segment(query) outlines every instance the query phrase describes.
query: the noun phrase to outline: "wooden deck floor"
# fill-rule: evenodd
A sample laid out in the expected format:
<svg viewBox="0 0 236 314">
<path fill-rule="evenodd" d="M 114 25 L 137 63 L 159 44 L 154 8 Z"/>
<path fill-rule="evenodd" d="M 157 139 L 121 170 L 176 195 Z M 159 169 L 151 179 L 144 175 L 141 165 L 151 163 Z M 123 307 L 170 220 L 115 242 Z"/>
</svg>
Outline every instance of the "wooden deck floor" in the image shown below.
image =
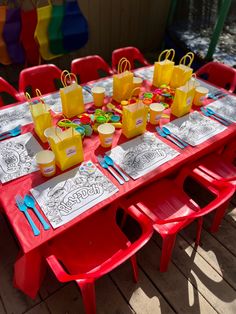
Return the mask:
<svg viewBox="0 0 236 314">
<path fill-rule="evenodd" d="M 100 279 L 96 283 L 97 313 L 118 314 L 124 314 L 135 313 L 142 314 L 199 313 L 208 314 L 213 313 L 236 314 L 236 239 L 235 235 L 236 227 L 236 196 L 231 203 L 226 216 L 218 233 L 212 235 L 207 231 L 212 217 L 205 217 L 204 228 L 202 235 L 202 245 L 195 251 L 193 241 L 195 233 L 195 224 L 191 225 L 178 236 L 170 267 L 168 273 L 160 273 L 158 270 L 160 254 L 161 241 L 158 235 L 154 235 L 147 245 L 138 254 L 140 277 L 138 284 L 134 284 L 132 280 L 130 264 L 126 263 L 108 275 Z M 32 300 L 25 296 L 19 291 L 13 288 L 12 281 L 13 264 L 16 257 L 18 249 L 5 221 L 1 216 L 0 224 L 0 314 L 12 313 L 43 314 L 49 313 L 56 314 L 63 314 L 84 313 L 80 292 L 74 283 L 63 285 L 59 284 L 52 274 L 48 273 L 37 299 Z"/>
</svg>

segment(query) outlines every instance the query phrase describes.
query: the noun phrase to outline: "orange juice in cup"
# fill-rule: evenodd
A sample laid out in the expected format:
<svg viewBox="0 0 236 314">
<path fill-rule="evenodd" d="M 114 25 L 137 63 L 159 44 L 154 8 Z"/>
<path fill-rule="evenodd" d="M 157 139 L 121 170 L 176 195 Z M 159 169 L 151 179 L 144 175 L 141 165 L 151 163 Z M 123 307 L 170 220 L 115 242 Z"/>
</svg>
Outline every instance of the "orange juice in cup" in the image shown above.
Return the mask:
<svg viewBox="0 0 236 314">
<path fill-rule="evenodd" d="M 56 170 L 55 159 L 55 155 L 52 151 L 48 150 L 44 150 L 39 152 L 35 155 L 36 161 L 43 176 L 48 177 L 52 176 L 55 174 Z"/>
<path fill-rule="evenodd" d="M 102 107 L 104 103 L 105 93 L 105 88 L 103 87 L 95 86 L 97 87 L 93 87 L 91 90 L 93 96 L 94 104 L 97 107 Z"/>
<path fill-rule="evenodd" d="M 165 106 L 160 103 L 152 103 L 152 105 L 151 103 L 149 107 L 150 109 L 150 118 L 149 122 L 154 125 L 160 124 L 159 123 L 159 122 L 163 113 L 164 109 L 165 111 Z"/>
<path fill-rule="evenodd" d="M 99 125 L 97 129 L 98 130 L 101 146 L 105 148 L 110 147 L 111 147 L 113 139 L 114 131 L 115 133 L 115 128 L 112 124 L 106 123 Z"/>
</svg>

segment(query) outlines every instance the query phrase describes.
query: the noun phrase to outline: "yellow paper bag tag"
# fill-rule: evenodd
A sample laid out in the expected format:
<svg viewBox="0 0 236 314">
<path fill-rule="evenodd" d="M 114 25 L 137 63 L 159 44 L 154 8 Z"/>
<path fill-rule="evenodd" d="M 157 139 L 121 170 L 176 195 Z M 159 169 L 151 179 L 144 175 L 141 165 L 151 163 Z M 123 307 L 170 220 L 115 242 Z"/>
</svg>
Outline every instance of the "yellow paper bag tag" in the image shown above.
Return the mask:
<svg viewBox="0 0 236 314">
<path fill-rule="evenodd" d="M 50 146 L 55 155 L 56 161 L 57 166 L 63 171 L 83 161 L 84 160 L 81 134 L 78 132 L 73 128 L 70 128 L 60 133 L 56 131 L 54 135 L 49 137 L 49 140 Z"/>
<path fill-rule="evenodd" d="M 172 76 L 174 65 L 174 59 L 175 53 L 174 49 L 170 49 L 168 50 L 164 50 L 159 56 L 158 62 L 155 62 L 154 66 L 153 81 L 154 82 L 152 82 L 155 87 L 159 87 L 164 84 L 168 86 Z M 162 59 L 164 55 L 164 60 L 162 60 Z"/>
<path fill-rule="evenodd" d="M 85 112 L 84 100 L 83 99 L 82 86 L 78 85 L 76 76 L 72 73 L 70 73 L 67 71 L 62 71 L 61 81 L 64 87 L 60 89 L 60 94 L 62 105 L 62 111 L 64 115 L 68 118 L 70 118 L 78 115 L 84 112 Z"/>
<path fill-rule="evenodd" d="M 131 66 L 129 61 L 125 58 L 123 58 L 119 61 L 118 66 L 118 74 L 113 75 L 113 99 L 118 102 L 128 99 L 133 88 L 133 73 L 129 70 L 131 70 Z"/>
</svg>

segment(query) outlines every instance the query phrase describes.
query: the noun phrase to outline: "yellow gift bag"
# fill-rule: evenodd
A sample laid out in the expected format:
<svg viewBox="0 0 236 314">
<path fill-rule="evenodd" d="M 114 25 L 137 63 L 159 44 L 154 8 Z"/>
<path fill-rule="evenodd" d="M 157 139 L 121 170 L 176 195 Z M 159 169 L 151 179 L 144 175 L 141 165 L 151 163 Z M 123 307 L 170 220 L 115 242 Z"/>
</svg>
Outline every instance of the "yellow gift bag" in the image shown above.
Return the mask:
<svg viewBox="0 0 236 314">
<path fill-rule="evenodd" d="M 196 88 L 195 80 L 191 79 L 185 84 L 186 85 L 176 88 L 173 103 L 171 107 L 171 113 L 176 116 L 179 117 L 184 115 L 191 111 L 192 102 L 195 94 L 195 86 Z"/>
<path fill-rule="evenodd" d="M 60 89 L 60 94 L 62 105 L 62 113 L 68 118 L 70 118 L 78 115 L 84 112 L 85 112 L 84 102 L 83 98 L 82 87 L 77 83 L 77 79 L 75 75 L 75 74 L 67 72 L 66 70 L 62 72 L 61 80 L 64 87 Z M 74 79 L 74 83 L 73 81 L 72 79 Z"/>
<path fill-rule="evenodd" d="M 131 66 L 129 61 L 125 58 L 121 58 L 118 64 L 118 74 L 113 75 L 113 99 L 118 102 L 128 99 L 133 88 L 133 73 L 129 70 L 131 70 Z"/>
<path fill-rule="evenodd" d="M 82 143 L 81 134 L 78 132 L 73 128 L 68 128 L 68 129 L 62 132 L 57 132 L 56 131 L 54 135 L 49 136 L 48 140 L 50 144 L 50 146 L 55 155 L 56 163 L 59 168 L 63 171 L 83 161 L 84 160 Z"/>
<path fill-rule="evenodd" d="M 146 128 L 147 121 L 148 107 L 145 105 L 140 101 L 139 102 L 125 106 L 123 107 L 122 122 L 122 132 L 127 138 L 131 138 L 145 132 Z"/>
<path fill-rule="evenodd" d="M 26 95 L 27 99 L 28 98 L 30 105 L 30 109 L 32 117 L 34 124 L 34 128 L 36 133 L 40 139 L 43 143 L 47 142 L 47 139 L 44 134 L 44 131 L 48 128 L 52 126 L 52 120 L 51 113 L 49 108 L 40 97 L 42 96 L 40 91 L 36 88 L 36 93 L 40 100 L 40 102 L 35 104 L 32 104 L 30 96 L 27 92 Z"/>
<path fill-rule="evenodd" d="M 186 55 L 181 58 L 179 65 L 175 66 L 174 67 L 172 75 L 170 82 L 170 86 L 173 88 L 176 88 L 185 85 L 187 81 L 191 78 L 193 70 L 194 69 L 190 68 L 194 58 L 194 54 L 192 52 L 188 52 Z"/>
<path fill-rule="evenodd" d="M 169 85 L 172 75 L 174 67 L 174 63 L 173 61 L 175 54 L 175 53 L 174 49 L 168 49 L 170 50 L 165 50 L 159 55 L 158 62 L 155 62 L 154 66 L 153 83 L 154 87 L 159 87 L 164 84 Z M 161 61 L 163 55 L 165 59 Z"/>
</svg>

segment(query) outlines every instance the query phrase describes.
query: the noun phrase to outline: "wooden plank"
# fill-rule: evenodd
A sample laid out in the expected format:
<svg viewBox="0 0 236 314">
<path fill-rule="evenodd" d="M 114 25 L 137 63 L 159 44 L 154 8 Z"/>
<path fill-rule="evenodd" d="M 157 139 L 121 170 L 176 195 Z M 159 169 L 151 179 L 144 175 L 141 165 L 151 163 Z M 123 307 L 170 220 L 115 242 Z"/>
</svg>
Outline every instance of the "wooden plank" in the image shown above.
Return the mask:
<svg viewBox="0 0 236 314">
<path fill-rule="evenodd" d="M 98 11 L 99 13 L 100 0 L 94 1 L 89 0 L 89 20 L 90 44 L 90 50 L 89 54 L 94 54 L 102 52 L 100 45 L 100 35 L 99 31 L 98 26 L 100 22 L 99 20 L 99 16 Z"/>
<path fill-rule="evenodd" d="M 111 273 L 111 276 L 113 280 L 126 299 L 126 300 L 137 314 L 163 313 L 167 314 L 174 313 L 170 306 L 156 288 L 147 277 L 141 269 L 139 269 L 139 281 L 135 284 L 132 279 L 132 273 L 131 264 L 128 262 L 123 265 Z"/>
<path fill-rule="evenodd" d="M 219 313 L 223 313 L 232 314 L 236 312 L 236 304 L 235 291 L 207 262 L 203 259 L 201 255 L 196 252 L 184 239 L 178 236 L 176 242 L 175 248 L 172 257 L 172 261 L 178 268 L 188 280 L 198 291 L 212 306 Z"/>
<path fill-rule="evenodd" d="M 96 281 L 95 285 L 96 291 L 96 297 L 97 313 L 111 313 L 111 308 L 113 313 L 123 313 L 132 314 L 133 312 L 123 298 L 109 277 L 106 276 Z M 68 313 L 72 314 L 85 313 L 84 310 L 81 295 L 78 287 L 74 283 L 70 283 L 60 289 L 55 293 L 45 300 L 49 309 L 51 313 L 62 314 Z"/>
<path fill-rule="evenodd" d="M 44 299 L 48 297 L 64 286 L 66 285 L 62 283 L 57 280 L 55 276 L 49 268 L 44 279 L 44 280 L 40 289 L 39 293 L 42 299 Z"/>
<path fill-rule="evenodd" d="M 177 313 L 197 313 L 195 314 L 204 313 L 217 313 L 214 309 L 194 286 L 182 273 L 172 262 L 167 273 L 159 273 L 160 249 L 154 241 L 150 241 L 142 250 L 139 255 L 139 263 L 142 269 L 145 273 L 152 281 L 161 293 L 168 301 L 170 305 L 174 308 Z"/>
<path fill-rule="evenodd" d="M 224 218 L 227 222 L 229 222 L 235 229 L 236 227 L 236 205 L 232 203 L 231 202 L 227 211 L 227 213 Z"/>
<path fill-rule="evenodd" d="M 201 236 L 201 245 L 197 247 L 197 252 L 229 283 L 236 290 L 236 267 L 233 267 L 233 265 L 236 265 L 236 257 L 232 254 L 222 245 L 209 233 L 203 229 Z M 181 233 L 181 235 L 184 239 L 186 241 L 194 248 L 195 243 L 192 239 L 196 236 L 196 228 L 192 223 L 188 228 L 184 229 Z"/>
<path fill-rule="evenodd" d="M 229 222 L 224 219 L 223 219 L 220 227 L 217 233 L 212 233 L 213 238 L 214 237 L 226 248 L 235 256 L 236 256 L 236 247 L 234 242 L 235 234 L 235 229 Z M 210 226 L 211 226 L 213 217 L 212 214 L 211 214 L 204 217 L 204 228 L 207 230 L 209 230 Z"/>
<path fill-rule="evenodd" d="M 111 0 L 104 0 L 100 2 L 99 11 L 99 26 L 98 24 L 100 36 L 99 38 L 100 40 L 100 48 L 103 52 L 102 54 L 104 59 L 108 61 L 108 63 L 111 59 L 111 53 L 110 46 L 111 34 L 110 30 L 112 22 L 111 16 L 112 4 Z"/>
<path fill-rule="evenodd" d="M 7 313 L 16 314 L 22 313 L 28 310 L 33 306 L 39 303 L 41 299 L 37 296 L 35 300 L 33 300 L 28 297 L 22 293 L 17 289 L 13 287 L 13 265 L 11 264 L 4 266 L 0 263 L 0 276 L 1 280 L 0 289 L 0 294 L 5 308 L 7 312 Z"/>
<path fill-rule="evenodd" d="M 1 298 L 0 300 L 0 314 L 6 314 L 6 312 L 3 305 Z"/>
<path fill-rule="evenodd" d="M 82 12 L 84 16 L 88 22 L 89 25 L 89 1 L 87 0 L 78 0 L 79 5 Z M 80 55 L 85 56 L 89 54 L 90 48 L 90 35 L 88 41 L 86 44 L 86 45 L 79 49 Z"/>
<path fill-rule="evenodd" d="M 45 303 L 43 302 L 40 303 L 29 310 L 30 311 L 25 312 L 25 314 L 50 314 L 50 312 Z"/>
<path fill-rule="evenodd" d="M 117 48 L 120 48 L 120 34 L 121 16 L 121 0 L 111 0 L 112 7 L 111 8 L 111 15 L 112 23 L 110 28 L 111 36 L 110 43 L 110 47 L 111 51 L 112 51 Z"/>
</svg>

